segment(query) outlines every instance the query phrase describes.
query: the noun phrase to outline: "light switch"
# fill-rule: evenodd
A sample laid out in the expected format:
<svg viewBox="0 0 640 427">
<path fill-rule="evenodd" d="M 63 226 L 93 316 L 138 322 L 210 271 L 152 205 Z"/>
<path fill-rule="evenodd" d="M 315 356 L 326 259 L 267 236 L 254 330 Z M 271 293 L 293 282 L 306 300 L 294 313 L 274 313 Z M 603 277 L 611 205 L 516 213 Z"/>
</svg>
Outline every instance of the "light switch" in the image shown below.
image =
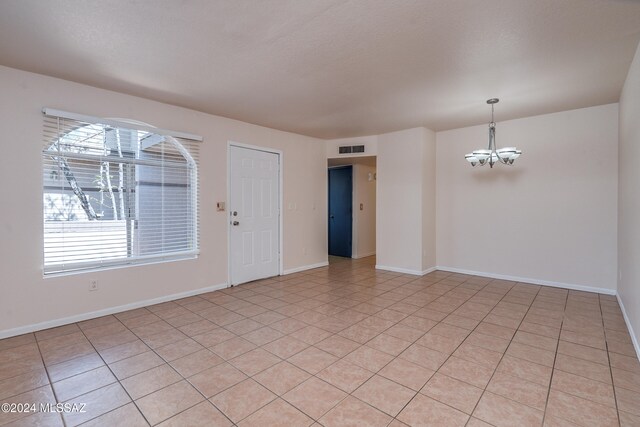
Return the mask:
<svg viewBox="0 0 640 427">
<path fill-rule="evenodd" d="M 363 211 L 363 203 L 360 203 L 360 210 Z"/>
<path fill-rule="evenodd" d="M 225 202 L 217 202 L 216 207 L 218 212 L 225 211 Z"/>
</svg>

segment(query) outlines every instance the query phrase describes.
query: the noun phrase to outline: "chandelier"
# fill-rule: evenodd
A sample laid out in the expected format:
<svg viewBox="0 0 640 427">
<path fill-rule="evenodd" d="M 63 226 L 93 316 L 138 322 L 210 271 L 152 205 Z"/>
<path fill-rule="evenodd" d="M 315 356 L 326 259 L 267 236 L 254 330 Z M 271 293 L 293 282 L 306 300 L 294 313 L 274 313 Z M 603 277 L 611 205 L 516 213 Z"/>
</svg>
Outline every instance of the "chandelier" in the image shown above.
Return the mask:
<svg viewBox="0 0 640 427">
<path fill-rule="evenodd" d="M 507 147 L 499 149 L 496 148 L 495 137 L 494 104 L 499 102 L 499 98 L 493 98 L 486 101 L 486 103 L 491 105 L 491 122 L 489 125 L 489 141 L 488 148 L 476 150 L 471 153 L 465 155 L 466 160 L 473 166 L 479 165 L 483 166 L 488 163 L 492 169 L 494 164 L 500 162 L 507 165 L 512 165 L 515 160 L 523 153 L 514 147 Z"/>
</svg>

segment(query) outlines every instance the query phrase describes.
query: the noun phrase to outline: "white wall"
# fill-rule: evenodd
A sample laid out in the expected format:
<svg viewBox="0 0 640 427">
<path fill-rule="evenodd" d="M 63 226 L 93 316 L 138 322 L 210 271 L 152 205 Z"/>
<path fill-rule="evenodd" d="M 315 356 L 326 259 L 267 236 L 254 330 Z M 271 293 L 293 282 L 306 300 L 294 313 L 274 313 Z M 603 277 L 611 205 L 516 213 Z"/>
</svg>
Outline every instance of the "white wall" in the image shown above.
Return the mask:
<svg viewBox="0 0 640 427">
<path fill-rule="evenodd" d="M 524 152 L 512 167 L 503 166 L 473 168 L 465 161 L 464 154 L 478 148 L 484 148 L 488 135 L 487 125 L 482 125 L 437 133 L 437 266 L 522 278 L 530 280 L 591 287 L 614 291 L 616 286 L 617 244 L 618 104 L 600 106 L 497 123 L 496 135 L 498 146 L 516 146 Z"/>
<path fill-rule="evenodd" d="M 436 173 L 437 169 L 436 158 L 436 133 L 426 128 L 424 134 L 423 150 L 422 189 L 422 271 L 427 271 L 436 267 L 437 256 L 436 243 L 436 193 L 437 189 L 436 184 Z"/>
<path fill-rule="evenodd" d="M 248 124 L 169 105 L 0 66 L 0 126 L 2 133 L 3 162 L 0 171 L 0 198 L 2 205 L 0 212 L 0 281 L 2 288 L 0 299 L 0 336 L 21 332 L 21 327 L 118 306 L 227 283 L 227 212 L 216 212 L 215 202 L 227 200 L 227 141 L 232 141 L 278 149 L 284 151 L 284 269 L 289 270 L 325 262 L 327 258 L 326 213 L 326 147 L 323 141 Z M 164 128 L 200 134 L 204 137 L 200 164 L 201 254 L 198 259 L 47 278 L 42 277 L 43 250 L 42 245 L 42 173 L 41 164 L 42 118 L 41 109 L 45 106 L 89 115 L 136 119 Z M 88 293 L 89 278 L 98 278 L 100 291 Z M 289 203 L 295 204 L 296 209 L 287 210 Z"/>
<path fill-rule="evenodd" d="M 432 244 L 425 244 L 427 237 L 434 234 L 433 230 L 423 232 L 423 217 L 430 218 L 432 202 L 422 202 L 428 192 L 424 187 L 423 180 L 427 177 L 431 180 L 430 172 L 435 166 L 433 162 L 433 132 L 421 127 L 385 134 L 378 136 L 377 177 L 377 210 L 376 245 L 377 257 L 376 264 L 380 268 L 417 274 L 421 274 L 425 269 L 425 261 L 429 261 L 428 256 L 423 258 L 423 246 L 432 257 Z M 427 219 L 424 223 L 429 224 L 431 220 Z M 429 208 L 424 212 L 425 207 Z"/>
<path fill-rule="evenodd" d="M 376 172 L 376 168 L 372 166 L 357 163 L 353 165 L 353 223 L 353 258 L 360 258 L 376 254 L 376 180 L 369 181 L 369 173 L 372 177 Z M 359 210 L 362 203 L 363 210 Z"/>
<path fill-rule="evenodd" d="M 11 153 L 0 170 L 1 185 L 0 238 L 0 336 L 20 332 L 21 327 L 217 285 L 227 282 L 227 213 L 215 212 L 215 201 L 227 201 L 226 164 L 227 140 L 284 150 L 284 267 L 286 271 L 326 262 L 327 238 L 326 157 L 337 157 L 337 147 L 347 140 L 322 141 L 26 72 L 0 66 L 0 121 L 3 130 L 2 149 Z M 487 125 L 436 133 L 422 127 L 376 136 L 349 139 L 348 143 L 367 145 L 366 156 L 377 155 L 376 234 L 377 265 L 418 273 L 435 265 L 478 272 L 612 290 L 616 288 L 617 238 L 620 234 L 621 295 L 635 329 L 640 329 L 639 253 L 640 214 L 639 175 L 632 163 L 638 156 L 638 102 L 640 66 L 637 54 L 621 99 L 620 130 L 620 231 L 617 230 L 618 176 L 618 105 L 614 104 L 497 123 L 498 145 L 516 145 L 525 152 L 514 168 L 473 169 L 464 160 L 465 153 L 486 144 Z M 42 279 L 41 108 L 45 106 L 98 116 L 132 118 L 165 128 L 200 134 L 205 138 L 201 152 L 201 256 L 196 260 L 150 265 Z M 89 278 L 99 279 L 100 291 L 88 293 Z"/>
<path fill-rule="evenodd" d="M 618 282 L 618 292 L 625 309 L 635 340 L 636 350 L 640 356 L 640 348 L 637 344 L 640 340 L 640 296 L 640 169 L 637 164 L 640 154 L 640 44 L 629 71 L 620 99 L 619 125 L 620 129 L 619 142 L 619 181 L 618 246 L 620 276 Z"/>
</svg>

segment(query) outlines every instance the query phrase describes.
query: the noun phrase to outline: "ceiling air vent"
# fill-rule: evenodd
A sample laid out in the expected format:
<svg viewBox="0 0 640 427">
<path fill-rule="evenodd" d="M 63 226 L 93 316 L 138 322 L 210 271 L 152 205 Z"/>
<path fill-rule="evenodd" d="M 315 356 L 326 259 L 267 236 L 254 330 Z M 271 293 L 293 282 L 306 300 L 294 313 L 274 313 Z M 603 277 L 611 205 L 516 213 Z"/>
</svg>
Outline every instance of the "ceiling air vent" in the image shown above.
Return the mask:
<svg viewBox="0 0 640 427">
<path fill-rule="evenodd" d="M 339 154 L 360 153 L 364 153 L 365 151 L 365 146 L 363 145 L 356 145 L 354 146 L 340 146 L 339 149 Z"/>
</svg>

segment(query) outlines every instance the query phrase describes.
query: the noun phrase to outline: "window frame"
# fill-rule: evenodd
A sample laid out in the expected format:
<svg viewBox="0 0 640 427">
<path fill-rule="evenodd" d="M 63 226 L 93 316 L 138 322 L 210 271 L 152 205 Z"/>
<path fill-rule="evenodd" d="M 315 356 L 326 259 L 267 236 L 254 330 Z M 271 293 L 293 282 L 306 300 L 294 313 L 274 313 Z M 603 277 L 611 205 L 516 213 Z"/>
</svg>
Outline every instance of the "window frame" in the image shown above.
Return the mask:
<svg viewBox="0 0 640 427">
<path fill-rule="evenodd" d="M 199 243 L 199 198 L 198 143 L 204 140 L 201 136 L 158 128 L 138 121 L 119 119 L 107 119 L 62 111 L 44 107 L 42 111 L 45 118 L 45 130 L 47 120 L 58 120 L 58 129 L 53 139 L 45 133 L 41 153 L 43 180 L 41 200 L 43 204 L 42 218 L 43 222 L 43 255 L 42 268 L 43 278 L 134 266 L 176 261 L 197 258 L 200 252 Z M 134 191 L 125 183 L 126 191 L 133 194 L 133 200 L 127 196 L 127 213 L 122 220 L 126 221 L 126 256 L 111 258 L 100 255 L 95 259 L 79 261 L 64 259 L 59 262 L 45 264 L 46 254 L 45 239 L 47 222 L 46 215 L 45 196 L 56 192 L 47 187 L 45 180 L 47 164 L 47 154 L 53 158 L 48 151 L 55 141 L 69 134 L 70 130 L 60 131 L 60 120 L 66 120 L 79 125 L 76 129 L 86 126 L 95 125 L 128 131 L 140 131 L 163 137 L 161 143 L 167 143 L 185 159 L 185 165 L 180 165 L 188 173 L 186 186 L 188 192 L 187 197 L 191 199 L 186 214 L 187 249 L 174 251 L 162 249 L 156 253 L 134 255 L 130 248 L 133 241 L 134 232 L 129 232 L 129 221 L 133 221 L 134 226 L 137 230 L 137 217 L 139 208 L 138 189 L 141 184 L 137 180 L 138 166 L 156 167 L 163 177 L 167 163 L 163 153 L 160 159 L 145 159 L 116 156 L 109 154 L 102 155 L 70 152 L 66 157 L 73 160 L 100 163 L 106 161 L 112 164 L 124 164 L 129 176 L 133 173 Z M 135 204 L 133 218 L 129 208 L 131 203 Z M 164 221 L 166 211 L 164 206 L 160 214 Z M 59 194 L 64 195 L 65 187 L 63 183 Z M 165 234 L 162 234 L 161 240 L 164 247 Z M 99 217 L 85 222 L 99 221 Z M 60 222 L 77 222 L 69 219 Z"/>
</svg>

